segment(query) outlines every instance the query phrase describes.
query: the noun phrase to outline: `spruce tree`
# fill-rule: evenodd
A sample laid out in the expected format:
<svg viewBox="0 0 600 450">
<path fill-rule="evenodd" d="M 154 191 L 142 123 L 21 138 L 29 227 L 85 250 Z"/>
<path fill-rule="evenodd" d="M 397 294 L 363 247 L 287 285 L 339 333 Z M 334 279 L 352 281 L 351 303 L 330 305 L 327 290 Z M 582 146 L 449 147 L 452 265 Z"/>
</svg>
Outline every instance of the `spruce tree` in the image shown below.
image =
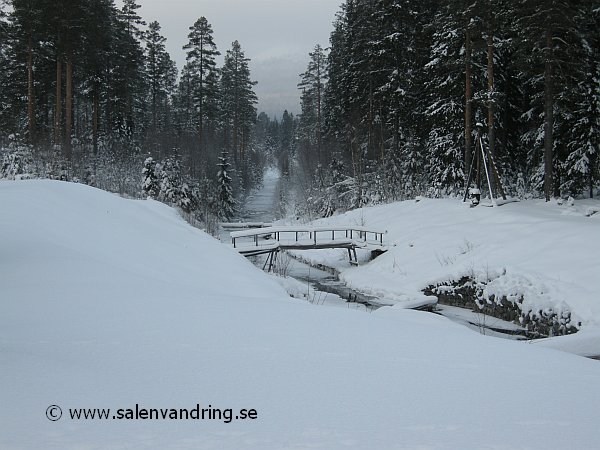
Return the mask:
<svg viewBox="0 0 600 450">
<path fill-rule="evenodd" d="M 219 169 L 217 174 L 218 190 L 218 209 L 219 217 L 225 220 L 232 220 L 235 210 L 235 200 L 233 195 L 232 180 L 230 173 L 230 166 L 228 155 L 226 151 L 223 151 L 221 155 L 218 159 L 218 165 Z"/>
<path fill-rule="evenodd" d="M 462 189 L 465 179 L 465 170 L 463 162 L 464 136 L 464 99 L 465 86 L 464 61 L 461 55 L 465 37 L 465 30 L 461 15 L 462 9 L 459 0 L 442 6 L 434 18 L 430 60 L 426 65 L 429 77 L 427 84 L 428 104 L 425 112 L 429 119 L 429 133 L 426 144 L 427 172 L 430 178 L 431 194 L 438 195 L 458 192 Z"/>
<path fill-rule="evenodd" d="M 166 38 L 160 34 L 161 26 L 156 20 L 149 24 L 148 29 L 144 36 L 146 45 L 146 70 L 148 77 L 150 93 L 152 124 L 153 129 L 156 131 L 159 125 L 158 118 L 158 109 L 159 99 L 163 92 L 163 81 L 162 64 L 165 58 L 165 46 Z"/>
<path fill-rule="evenodd" d="M 299 135 L 303 142 L 307 151 L 315 153 L 314 157 L 309 157 L 309 159 L 321 165 L 325 163 L 325 159 L 323 155 L 323 97 L 327 76 L 327 62 L 325 52 L 321 46 L 317 44 L 309 55 L 310 59 L 306 70 L 301 76 L 301 82 L 297 85 L 302 91 L 301 101 L 302 109 L 302 113 L 300 119 Z M 311 164 L 310 168 L 314 168 L 315 164 Z"/>
<path fill-rule="evenodd" d="M 543 184 L 543 193 L 548 202 L 552 197 L 560 194 L 560 162 L 567 158 L 567 142 L 561 139 L 564 135 L 564 130 L 569 127 L 572 109 L 570 103 L 572 96 L 569 92 L 575 85 L 580 72 L 581 41 L 578 42 L 577 22 L 578 6 L 566 0 L 524 0 L 518 3 L 516 26 L 519 52 L 519 62 L 523 70 L 521 77 L 531 94 L 532 103 L 526 117 L 530 124 L 523 137 L 530 147 L 530 164 L 535 167 L 533 183 L 539 185 Z M 543 121 L 539 122 L 538 117 L 542 117 Z"/>
<path fill-rule="evenodd" d="M 246 58 L 237 39 L 232 44 L 232 48 L 226 52 L 221 78 L 221 109 L 225 146 L 226 150 L 231 149 L 235 160 L 242 168 L 242 176 L 245 176 L 244 169 L 245 154 L 250 142 L 250 133 L 256 118 L 256 109 L 257 97 L 252 88 L 257 82 L 251 81 L 249 65 L 250 60 Z"/>
<path fill-rule="evenodd" d="M 196 117 L 194 105 L 194 88 L 192 70 L 189 61 L 183 68 L 175 91 L 173 100 L 174 104 L 174 110 L 176 124 L 179 130 L 187 134 L 192 134 L 197 130 L 196 121 Z"/>
<path fill-rule="evenodd" d="M 583 56 L 579 59 L 577 69 L 579 76 L 572 92 L 573 118 L 566 130 L 568 156 L 562 163 L 562 171 L 565 175 L 560 189 L 572 196 L 582 192 L 587 192 L 590 197 L 594 197 L 594 188 L 600 178 L 599 156 L 600 152 L 600 36 L 597 29 L 600 18 L 600 8 L 595 7 L 591 2 L 587 2 L 579 11 L 576 21 L 578 25 L 578 38 L 581 42 L 581 49 Z"/>
<path fill-rule="evenodd" d="M 110 76 L 110 65 L 106 63 L 111 60 L 112 52 L 112 31 L 113 19 L 116 12 L 111 0 L 97 0 L 87 3 L 86 13 L 88 20 L 84 29 L 84 49 L 82 57 L 83 70 L 83 91 L 88 93 L 88 99 L 91 103 L 92 113 L 91 121 L 92 139 L 94 154 L 98 153 L 98 142 L 102 129 L 106 134 L 109 130 L 103 118 L 102 111 L 108 96 L 108 84 Z M 60 124 L 55 123 L 55 128 Z"/>
<path fill-rule="evenodd" d="M 141 44 L 143 37 L 142 27 L 146 25 L 137 12 L 140 7 L 135 0 L 124 0 L 122 8 L 119 13 L 115 24 L 114 45 L 112 58 L 114 62 L 114 70 L 111 78 L 109 114 L 112 125 L 126 140 L 131 140 L 139 127 L 144 106 L 145 77 L 144 68 L 144 54 Z"/>
</svg>

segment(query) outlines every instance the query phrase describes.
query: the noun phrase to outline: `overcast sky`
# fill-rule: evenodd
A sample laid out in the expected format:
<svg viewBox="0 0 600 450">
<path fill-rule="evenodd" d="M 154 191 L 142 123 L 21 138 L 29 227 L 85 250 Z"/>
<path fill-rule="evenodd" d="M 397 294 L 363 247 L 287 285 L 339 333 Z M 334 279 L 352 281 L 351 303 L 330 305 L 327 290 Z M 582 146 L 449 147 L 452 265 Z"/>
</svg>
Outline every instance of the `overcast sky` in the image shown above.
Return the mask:
<svg viewBox="0 0 600 450">
<path fill-rule="evenodd" d="M 308 62 L 308 54 L 317 43 L 327 48 L 333 21 L 343 0 L 139 0 L 140 14 L 147 23 L 157 19 L 162 28 L 162 33 L 167 39 L 167 49 L 181 70 L 185 62 L 185 52 L 181 49 L 186 42 L 190 27 L 200 16 L 205 16 L 212 26 L 214 39 L 219 51 L 224 55 L 234 40 L 238 39 L 247 57 L 251 59 L 252 79 L 258 82 L 255 90 L 259 98 L 258 110 L 267 112 L 270 116 L 279 115 L 286 109 L 296 114 L 299 110 L 298 75 L 304 71 Z M 118 0 L 116 4 L 120 7 L 122 3 Z"/>
</svg>

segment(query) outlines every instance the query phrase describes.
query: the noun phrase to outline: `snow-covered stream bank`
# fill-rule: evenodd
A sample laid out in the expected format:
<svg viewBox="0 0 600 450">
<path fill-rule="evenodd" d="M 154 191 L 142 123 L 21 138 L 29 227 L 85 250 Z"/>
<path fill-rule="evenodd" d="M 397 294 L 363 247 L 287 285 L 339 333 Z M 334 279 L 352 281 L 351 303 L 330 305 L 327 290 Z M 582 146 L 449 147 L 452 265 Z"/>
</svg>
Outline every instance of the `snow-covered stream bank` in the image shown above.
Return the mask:
<svg viewBox="0 0 600 450">
<path fill-rule="evenodd" d="M 279 255 L 275 268 L 275 273 L 281 276 L 276 279 L 293 297 L 305 299 L 313 304 L 357 309 L 370 312 L 383 306 L 393 305 L 395 303 L 380 296 L 369 295 L 350 287 L 345 282 L 340 281 L 337 270 L 331 267 L 326 270 L 310 265 L 310 260 L 304 260 L 301 251 L 292 256 L 286 253 Z M 438 305 L 434 312 L 484 335 L 513 339 L 526 339 L 526 330 L 521 326 L 481 313 L 477 313 L 467 309 L 443 305 Z M 262 187 L 249 195 L 234 221 L 271 223 L 277 219 L 275 212 L 278 208 L 279 174 L 275 169 L 269 169 L 265 174 Z M 259 268 L 265 267 L 266 256 L 256 256 L 249 259 Z M 222 231 L 221 240 L 228 243 L 230 240 L 228 231 Z M 344 250 L 332 252 L 345 254 Z"/>
<path fill-rule="evenodd" d="M 539 330 L 552 330 L 554 335 L 579 329 L 576 335 L 535 340 L 536 344 L 557 348 L 583 356 L 596 357 L 600 354 L 600 277 L 600 224 L 598 215 L 588 213 L 600 207 L 600 201 L 596 199 L 567 202 L 528 200 L 495 208 L 470 208 L 458 199 L 423 199 L 414 200 L 364 208 L 313 222 L 317 226 L 343 226 L 347 224 L 357 224 L 380 230 L 387 230 L 385 240 L 389 246 L 389 251 L 372 261 L 356 267 L 350 265 L 344 252 L 334 250 L 302 251 L 302 258 L 313 264 L 335 268 L 342 282 L 349 287 L 394 304 L 393 308 L 401 309 L 422 298 L 433 289 L 447 297 L 461 298 L 465 287 L 475 295 L 474 301 L 484 308 L 482 314 L 462 313 L 457 317 L 454 310 L 443 306 L 442 313 L 452 320 L 465 323 L 466 315 L 471 315 L 471 328 L 478 329 L 497 320 L 488 315 L 491 308 L 501 315 L 519 319 L 529 329 L 528 336 L 539 336 Z M 362 261 L 367 262 L 369 254 L 363 253 Z"/>
</svg>

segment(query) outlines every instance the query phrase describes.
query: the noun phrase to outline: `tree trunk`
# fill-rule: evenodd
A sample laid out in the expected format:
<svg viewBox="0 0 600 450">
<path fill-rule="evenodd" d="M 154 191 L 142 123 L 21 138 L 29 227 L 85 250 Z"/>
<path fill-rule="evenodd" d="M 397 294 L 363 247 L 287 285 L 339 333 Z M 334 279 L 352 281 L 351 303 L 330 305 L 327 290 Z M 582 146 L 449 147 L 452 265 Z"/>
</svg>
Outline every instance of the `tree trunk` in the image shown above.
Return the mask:
<svg viewBox="0 0 600 450">
<path fill-rule="evenodd" d="M 73 63 L 69 57 L 66 64 L 66 78 L 65 121 L 65 156 L 70 162 L 72 155 L 71 141 L 73 118 L 72 104 L 73 96 L 72 82 L 73 68 Z"/>
<path fill-rule="evenodd" d="M 198 126 L 199 136 L 199 152 L 201 156 L 203 153 L 203 149 L 204 145 L 203 138 L 204 138 L 203 133 L 204 109 L 204 72 L 203 74 L 204 69 L 203 44 L 203 39 L 201 42 L 200 55 L 201 55 L 199 71 L 200 78 L 199 83 L 200 92 L 199 99 L 199 122 Z"/>
<path fill-rule="evenodd" d="M 553 108 L 554 104 L 553 93 L 553 75 L 552 52 L 553 39 L 552 32 L 549 28 L 546 32 L 546 55 L 544 79 L 545 79 L 544 134 L 544 158 L 545 162 L 544 171 L 544 191 L 546 201 L 550 201 L 553 191 Z"/>
<path fill-rule="evenodd" d="M 385 121 L 383 119 L 383 113 L 382 108 L 380 103 L 380 106 L 379 115 L 381 119 L 380 122 L 380 138 L 379 142 L 380 148 L 381 160 L 382 164 L 385 160 L 385 129 L 384 125 Z"/>
<path fill-rule="evenodd" d="M 468 178 L 466 171 L 468 171 L 471 165 L 472 155 L 472 145 L 473 141 L 472 130 L 472 68 L 471 61 L 472 45 L 470 31 L 467 26 L 466 34 L 465 53 L 465 72 L 466 76 L 465 97 L 465 173 Z"/>
<path fill-rule="evenodd" d="M 494 50 L 493 37 L 490 30 L 487 37 L 487 67 L 488 89 L 488 100 L 487 104 L 488 114 L 488 138 L 489 152 L 493 160 L 496 161 L 495 136 L 494 99 L 493 97 L 494 89 L 494 64 L 493 60 Z M 493 175 L 490 179 L 491 184 L 490 189 L 494 194 L 496 190 L 495 186 L 496 182 Z"/>
<path fill-rule="evenodd" d="M 227 120 L 223 128 L 223 145 L 225 150 L 229 152 L 229 130 L 230 126 Z M 237 168 L 238 157 L 237 153 L 234 148 L 233 157 Z"/>
<path fill-rule="evenodd" d="M 594 190 L 595 178 L 594 174 L 596 170 L 596 168 L 597 154 L 592 154 L 590 160 L 589 181 L 589 194 L 590 198 L 594 198 Z"/>
<path fill-rule="evenodd" d="M 92 120 L 93 142 L 93 147 L 94 155 L 96 155 L 98 150 L 98 143 L 99 121 L 99 98 L 98 87 L 95 87 L 93 95 L 93 107 Z"/>
<path fill-rule="evenodd" d="M 369 79 L 369 101 L 368 124 L 368 141 L 367 154 L 369 159 L 374 159 L 375 155 L 375 151 L 373 141 L 373 107 L 374 109 L 373 102 L 373 81 L 371 76 Z"/>
<path fill-rule="evenodd" d="M 62 132 L 61 134 L 62 109 L 62 64 L 60 59 L 57 55 L 56 66 L 56 94 L 55 103 L 54 126 L 54 142 L 57 146 L 61 141 Z"/>
<path fill-rule="evenodd" d="M 239 95 L 240 94 L 236 93 L 233 122 L 232 139 L 232 144 L 235 152 L 239 155 L 240 167 L 243 167 L 244 162 L 243 159 L 243 153 L 241 148 L 239 145 L 239 120 L 240 112 L 239 99 Z"/>
<path fill-rule="evenodd" d="M 28 120 L 29 142 L 32 143 L 34 142 L 35 126 L 35 118 L 34 95 L 34 85 L 33 62 L 33 39 L 31 34 L 28 41 L 27 74 L 28 72 Z"/>
<path fill-rule="evenodd" d="M 496 157 L 495 148 L 495 130 L 494 107 L 494 101 L 493 97 L 494 91 L 494 75 L 493 56 L 494 52 L 493 37 L 490 33 L 487 38 L 487 67 L 488 89 L 488 137 L 490 153 L 494 159 Z"/>
<path fill-rule="evenodd" d="M 318 163 L 319 165 L 323 165 L 322 150 L 321 122 L 321 77 L 320 60 L 317 67 L 317 81 L 316 85 L 317 89 L 317 131 L 316 129 Z"/>
<path fill-rule="evenodd" d="M 152 97 L 152 106 L 153 126 L 153 130 L 154 134 L 156 134 L 158 125 L 157 118 L 157 93 L 158 87 L 157 89 L 156 83 L 153 78 Z"/>
<path fill-rule="evenodd" d="M 488 8 L 487 41 L 487 70 L 488 92 L 488 102 L 487 106 L 488 112 L 488 137 L 489 153 L 493 161 L 496 161 L 495 131 L 494 76 L 494 52 L 493 29 L 493 15 L 492 0 L 488 0 L 487 6 Z M 490 189 L 494 194 L 496 190 L 496 181 L 493 175 L 490 178 Z M 499 174 L 496 174 L 500 183 Z M 492 165 L 492 174 L 494 171 Z"/>
</svg>

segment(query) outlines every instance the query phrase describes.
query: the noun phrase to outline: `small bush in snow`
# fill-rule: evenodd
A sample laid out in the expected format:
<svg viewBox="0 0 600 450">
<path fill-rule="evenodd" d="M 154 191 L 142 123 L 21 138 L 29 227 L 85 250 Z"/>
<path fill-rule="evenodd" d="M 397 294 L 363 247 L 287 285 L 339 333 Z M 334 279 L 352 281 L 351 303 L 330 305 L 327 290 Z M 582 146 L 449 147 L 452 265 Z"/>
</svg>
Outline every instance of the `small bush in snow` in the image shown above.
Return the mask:
<svg viewBox="0 0 600 450">
<path fill-rule="evenodd" d="M 16 135 L 11 135 L 11 141 L 7 149 L 0 150 L 0 178 L 4 178 L 13 180 L 18 179 L 35 178 L 35 169 L 33 156 L 31 147 L 21 142 Z"/>
</svg>

